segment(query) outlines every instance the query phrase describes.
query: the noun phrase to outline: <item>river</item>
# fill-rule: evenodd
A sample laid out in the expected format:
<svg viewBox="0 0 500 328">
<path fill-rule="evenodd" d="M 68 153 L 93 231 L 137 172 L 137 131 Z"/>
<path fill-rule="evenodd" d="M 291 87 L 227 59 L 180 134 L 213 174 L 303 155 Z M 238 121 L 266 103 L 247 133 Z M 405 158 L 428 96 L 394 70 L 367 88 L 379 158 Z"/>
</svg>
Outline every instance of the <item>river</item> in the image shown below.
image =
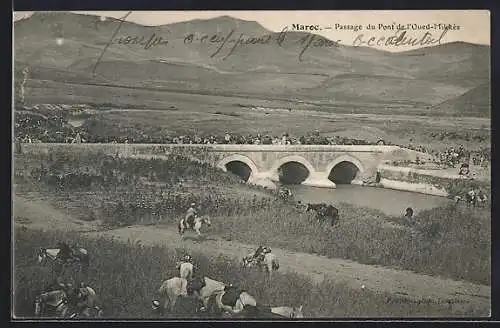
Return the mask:
<svg viewBox="0 0 500 328">
<path fill-rule="evenodd" d="M 396 190 L 345 184 L 337 184 L 337 189 L 318 188 L 301 185 L 290 185 L 286 186 L 292 191 L 295 199 L 305 203 L 319 203 L 323 202 L 335 205 L 343 202 L 362 207 L 366 207 L 379 210 L 389 215 L 402 215 L 407 207 L 412 207 L 416 213 L 421 210 L 430 209 L 441 205 L 450 203 L 452 201 L 444 197 L 435 196 L 417 193 Z"/>
</svg>

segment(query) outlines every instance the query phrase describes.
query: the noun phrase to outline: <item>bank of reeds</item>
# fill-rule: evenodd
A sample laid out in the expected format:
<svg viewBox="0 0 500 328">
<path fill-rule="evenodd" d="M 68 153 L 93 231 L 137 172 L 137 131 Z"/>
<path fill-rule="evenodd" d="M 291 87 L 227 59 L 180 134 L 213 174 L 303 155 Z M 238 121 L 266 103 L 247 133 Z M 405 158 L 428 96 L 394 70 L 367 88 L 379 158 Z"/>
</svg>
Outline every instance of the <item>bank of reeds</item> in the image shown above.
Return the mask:
<svg viewBox="0 0 500 328">
<path fill-rule="evenodd" d="M 106 318 L 151 318 L 151 300 L 155 298 L 155 292 L 163 279 L 176 275 L 175 261 L 183 250 L 144 246 L 139 244 L 125 243 L 101 238 L 97 239 L 54 231 L 49 232 L 37 230 L 19 229 L 15 232 L 14 314 L 18 317 L 32 317 L 34 297 L 48 286 L 54 278 L 48 268 L 39 266 L 35 259 L 35 250 L 42 246 L 53 246 L 58 241 L 63 240 L 86 248 L 92 257 L 88 277 L 81 279 L 95 289 L 101 299 Z M 246 289 L 262 304 L 278 306 L 298 306 L 303 304 L 305 316 L 310 318 L 329 317 L 333 318 L 346 317 L 412 316 L 416 317 L 443 316 L 473 316 L 486 315 L 488 310 L 474 307 L 469 304 L 443 300 L 406 299 L 400 296 L 374 292 L 362 289 L 353 289 L 343 284 L 327 281 L 317 285 L 299 275 L 276 273 L 270 282 L 263 273 L 243 270 L 238 264 L 224 257 L 208 258 L 200 253 L 192 254 L 200 269 L 199 274 L 228 283 L 237 284 Z"/>
</svg>

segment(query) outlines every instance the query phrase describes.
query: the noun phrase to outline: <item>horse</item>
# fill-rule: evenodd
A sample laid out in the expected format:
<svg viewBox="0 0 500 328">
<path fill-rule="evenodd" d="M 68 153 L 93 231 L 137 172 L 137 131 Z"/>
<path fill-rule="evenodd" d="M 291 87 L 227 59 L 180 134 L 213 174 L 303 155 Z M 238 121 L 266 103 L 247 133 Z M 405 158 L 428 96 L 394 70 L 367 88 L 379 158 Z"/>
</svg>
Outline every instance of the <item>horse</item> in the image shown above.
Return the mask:
<svg viewBox="0 0 500 328">
<path fill-rule="evenodd" d="M 204 224 L 205 224 L 210 227 L 211 226 L 211 222 L 209 217 L 207 216 L 201 217 L 197 216 L 195 217 L 194 218 L 194 222 L 190 223 L 185 220 L 185 218 L 181 219 L 178 225 L 178 231 L 181 236 L 183 235 L 185 230 L 194 230 L 199 238 L 201 236 L 200 229 Z"/>
<path fill-rule="evenodd" d="M 336 208 L 332 205 L 327 205 L 323 203 L 321 204 L 315 204 L 320 206 L 315 207 L 316 213 L 316 218 L 318 222 L 322 223 L 328 220 L 330 221 L 330 225 L 333 226 L 338 222 L 339 218 L 339 212 L 337 208 Z"/>
<path fill-rule="evenodd" d="M 179 296 L 188 296 L 187 287 L 188 283 L 186 279 L 178 277 L 174 277 L 164 281 L 158 290 L 157 293 L 159 297 L 159 300 L 153 300 L 153 310 L 165 310 L 169 308 L 170 311 L 173 312 L 177 300 Z M 163 302 L 163 308 L 160 307 Z"/>
<path fill-rule="evenodd" d="M 68 300 L 67 295 L 65 291 L 61 289 L 42 293 L 35 298 L 35 317 L 62 317 L 62 318 L 70 316 L 70 310 L 68 304 Z M 46 307 L 49 306 L 49 308 Z"/>
<path fill-rule="evenodd" d="M 82 286 L 75 291 L 74 290 L 74 295 L 70 295 L 70 297 L 75 297 L 78 302 L 78 308 L 81 308 L 83 310 L 73 313 L 71 317 L 81 316 L 88 317 L 93 316 L 91 311 L 96 311 L 94 316 L 99 317 L 103 317 L 103 311 L 99 305 L 100 302 L 94 289 L 89 286 Z"/>
<path fill-rule="evenodd" d="M 325 216 L 328 218 L 330 218 L 330 222 L 331 226 L 333 226 L 338 222 L 339 218 L 339 212 L 337 208 L 332 205 L 328 205 L 326 208 L 325 212 Z"/>
<path fill-rule="evenodd" d="M 300 307 L 288 307 L 284 306 L 280 307 L 271 307 L 271 312 L 286 318 L 304 318 L 304 316 L 302 312 L 303 306 L 302 304 Z"/>
<path fill-rule="evenodd" d="M 208 302 L 210 297 L 216 293 L 224 291 L 226 284 L 216 280 L 206 277 L 195 277 L 194 279 L 188 282 L 188 291 L 194 294 L 196 293 L 198 298 L 203 302 L 203 305 L 206 309 L 208 306 Z"/>
<path fill-rule="evenodd" d="M 37 257 L 38 264 L 45 265 L 48 259 L 54 263 L 58 264 L 57 269 L 58 272 L 65 266 L 75 263 L 79 264 L 82 271 L 87 272 L 90 262 L 90 257 L 87 250 L 83 248 L 78 248 L 72 249 L 71 257 L 62 261 L 57 257 L 61 250 L 62 249 L 58 248 L 45 248 L 43 247 L 38 250 Z"/>
<path fill-rule="evenodd" d="M 252 267 L 257 266 L 262 269 L 266 269 L 266 271 L 270 273 L 275 270 L 279 270 L 279 262 L 276 256 L 272 253 L 268 253 L 264 254 L 264 258 L 263 261 L 259 262 L 254 259 L 253 254 L 253 253 L 248 255 L 243 258 L 243 266 L 246 267 Z"/>
<path fill-rule="evenodd" d="M 189 281 L 190 280 L 193 278 L 193 274 L 194 268 L 193 264 L 188 262 L 181 262 L 179 266 L 180 273 L 180 277 L 185 279 Z"/>
<path fill-rule="evenodd" d="M 254 297 L 244 290 L 231 286 L 226 286 L 226 288 L 222 291 L 215 292 L 209 299 L 207 308 L 209 312 L 216 314 L 237 314 L 248 308 L 248 307 L 255 308 L 257 307 L 257 303 Z"/>
</svg>

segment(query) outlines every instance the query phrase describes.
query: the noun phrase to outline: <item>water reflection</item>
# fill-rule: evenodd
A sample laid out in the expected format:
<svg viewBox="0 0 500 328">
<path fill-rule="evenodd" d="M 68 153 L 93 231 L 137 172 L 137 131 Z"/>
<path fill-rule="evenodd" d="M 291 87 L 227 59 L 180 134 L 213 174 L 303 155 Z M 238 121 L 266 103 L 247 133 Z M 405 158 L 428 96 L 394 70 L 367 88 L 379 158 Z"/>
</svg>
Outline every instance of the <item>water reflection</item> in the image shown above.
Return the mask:
<svg viewBox="0 0 500 328">
<path fill-rule="evenodd" d="M 318 203 L 322 202 L 336 204 L 344 202 L 363 207 L 367 207 L 379 210 L 389 215 L 404 215 L 405 208 L 411 207 L 417 212 L 422 210 L 434 208 L 452 201 L 443 197 L 422 194 L 388 189 L 365 187 L 354 185 L 337 185 L 336 189 L 317 188 L 300 185 L 289 185 L 288 188 L 291 189 L 295 199 L 304 202 Z"/>
</svg>

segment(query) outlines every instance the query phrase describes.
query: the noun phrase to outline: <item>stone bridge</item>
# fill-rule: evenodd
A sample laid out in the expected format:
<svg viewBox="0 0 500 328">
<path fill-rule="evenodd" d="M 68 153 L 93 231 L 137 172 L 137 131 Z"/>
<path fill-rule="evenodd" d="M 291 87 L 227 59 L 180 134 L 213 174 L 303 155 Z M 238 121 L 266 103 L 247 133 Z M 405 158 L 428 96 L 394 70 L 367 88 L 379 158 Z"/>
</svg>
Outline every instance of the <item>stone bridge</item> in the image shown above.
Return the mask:
<svg viewBox="0 0 500 328">
<path fill-rule="evenodd" d="M 201 160 L 227 171 L 233 172 L 249 183 L 272 187 L 279 181 L 295 184 L 301 184 L 318 187 L 334 188 L 339 183 L 349 183 L 358 184 L 365 180 L 375 180 L 378 165 L 386 161 L 401 160 L 413 160 L 418 156 L 424 160 L 425 154 L 394 146 L 366 145 L 237 145 L 233 144 L 199 145 L 169 145 L 147 144 L 23 144 L 23 152 L 37 152 L 42 151 L 49 152 L 56 147 L 60 147 L 77 152 L 86 151 L 95 151 L 126 156 L 160 156 L 173 152 Z"/>
<path fill-rule="evenodd" d="M 378 165 L 388 160 L 413 159 L 417 156 L 415 152 L 395 146 L 347 145 L 212 145 L 210 151 L 213 164 L 225 171 L 231 171 L 250 183 L 262 185 L 270 185 L 269 181 L 276 182 L 280 181 L 317 187 L 335 188 L 336 183 L 344 183 L 361 184 L 363 180 L 375 179 Z"/>
</svg>

